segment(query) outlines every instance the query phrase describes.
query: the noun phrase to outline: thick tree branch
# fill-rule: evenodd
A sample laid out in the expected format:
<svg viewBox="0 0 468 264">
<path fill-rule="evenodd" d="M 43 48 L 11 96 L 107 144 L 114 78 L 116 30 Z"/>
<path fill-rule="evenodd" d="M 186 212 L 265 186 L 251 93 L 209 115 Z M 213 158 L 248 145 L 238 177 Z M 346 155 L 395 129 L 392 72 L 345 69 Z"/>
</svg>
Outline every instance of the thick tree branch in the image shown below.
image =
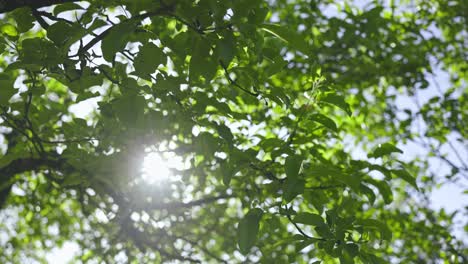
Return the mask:
<svg viewBox="0 0 468 264">
<path fill-rule="evenodd" d="M 61 169 L 65 163 L 61 160 L 32 158 L 22 158 L 11 161 L 8 165 L 0 168 L 0 184 L 2 184 L 2 188 L 0 188 L 0 210 L 6 202 L 12 187 L 14 183 L 14 177 L 16 174 L 23 173 L 29 171 L 35 171 L 45 169 Z"/>
<path fill-rule="evenodd" d="M 64 164 L 63 160 L 46 159 L 36 158 L 22 158 L 14 160 L 4 167 L 0 168 L 0 179 L 11 177 L 16 174 L 23 173 L 29 171 L 34 171 L 42 169 L 61 169 Z"/>
<path fill-rule="evenodd" d="M 30 7 L 31 9 L 35 9 L 43 7 L 70 2 L 78 2 L 78 0 L 0 0 L 0 13 L 3 13 L 12 11 L 19 8 L 26 7 Z"/>
</svg>

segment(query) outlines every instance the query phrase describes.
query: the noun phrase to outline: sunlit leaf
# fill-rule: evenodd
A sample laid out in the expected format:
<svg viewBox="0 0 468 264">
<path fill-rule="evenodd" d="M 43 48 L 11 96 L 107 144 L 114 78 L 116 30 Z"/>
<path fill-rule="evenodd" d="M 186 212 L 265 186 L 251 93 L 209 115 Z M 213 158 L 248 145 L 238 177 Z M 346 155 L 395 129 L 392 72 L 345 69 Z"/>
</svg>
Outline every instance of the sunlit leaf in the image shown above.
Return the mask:
<svg viewBox="0 0 468 264">
<path fill-rule="evenodd" d="M 0 26 L 0 31 L 4 34 L 14 37 L 18 35 L 18 32 L 15 26 L 12 25 L 7 23 Z"/>
</svg>

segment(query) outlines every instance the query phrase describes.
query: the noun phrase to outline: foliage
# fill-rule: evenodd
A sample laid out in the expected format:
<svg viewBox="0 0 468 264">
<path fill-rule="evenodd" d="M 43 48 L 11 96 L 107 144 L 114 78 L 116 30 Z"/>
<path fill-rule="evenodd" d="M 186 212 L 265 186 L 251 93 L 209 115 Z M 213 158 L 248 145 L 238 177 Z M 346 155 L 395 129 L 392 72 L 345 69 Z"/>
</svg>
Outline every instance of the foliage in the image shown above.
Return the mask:
<svg viewBox="0 0 468 264">
<path fill-rule="evenodd" d="M 112 0 L 83 2 L 65 1 L 20 1 L 0 6 L 5 15 L 1 20 L 0 95 L 1 131 L 4 149 L 0 162 L 0 202 L 3 206 L 0 241 L 0 263 L 19 262 L 33 259 L 44 262 L 45 252 L 72 240 L 79 245 L 76 262 L 178 262 L 345 263 L 467 263 L 468 248 L 452 234 L 455 214 L 432 210 L 425 199 L 440 180 L 461 181 L 468 176 L 468 162 L 458 146 L 467 144 L 467 21 L 468 5 L 462 1 L 403 1 L 397 7 L 394 1 L 373 1 L 366 5 L 337 1 L 273 1 L 243 0 L 232 1 Z M 152 185 L 141 179 L 141 161 L 149 151 L 178 155 L 185 165 L 172 170 L 172 179 Z M 419 95 L 435 86 L 434 76 L 443 70 L 450 79 L 424 102 Z M 418 144 L 430 154 L 412 159 L 404 152 L 406 143 Z M 434 158 L 452 169 L 447 175 L 437 175 L 428 164 Z M 80 116 L 73 108 L 94 101 L 99 105 L 90 115 Z M 401 104 L 401 98 L 414 99 L 415 105 Z M 444 147 L 456 155 L 447 156 Z"/>
</svg>

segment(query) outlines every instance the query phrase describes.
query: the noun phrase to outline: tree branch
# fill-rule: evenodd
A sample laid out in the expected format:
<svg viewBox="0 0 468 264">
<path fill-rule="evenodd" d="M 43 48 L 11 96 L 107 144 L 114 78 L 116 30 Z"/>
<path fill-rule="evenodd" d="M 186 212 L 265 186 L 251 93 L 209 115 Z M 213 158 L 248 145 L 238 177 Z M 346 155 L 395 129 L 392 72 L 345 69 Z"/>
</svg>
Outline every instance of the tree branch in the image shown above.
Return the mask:
<svg viewBox="0 0 468 264">
<path fill-rule="evenodd" d="M 0 190 L 0 210 L 6 202 L 12 187 L 15 182 L 14 177 L 17 174 L 22 173 L 28 171 L 36 171 L 42 169 L 58 169 L 62 168 L 64 164 L 62 160 L 45 159 L 33 158 L 21 158 L 12 161 L 5 166 L 0 169 L 0 182 L 3 186 Z"/>
<path fill-rule="evenodd" d="M 12 0 L 0 0 L 0 13 L 4 13 L 12 11 L 19 8 L 26 7 L 30 7 L 31 9 L 35 9 L 43 7 L 48 6 L 66 3 L 69 2 L 77 2 L 80 0 L 24 0 L 20 1 Z"/>
<path fill-rule="evenodd" d="M 61 169 L 64 164 L 64 160 L 58 159 L 33 158 L 32 158 L 21 158 L 12 161 L 5 166 L 0 169 L 0 177 L 3 181 L 6 178 L 12 177 L 13 175 L 30 171 L 34 171 L 42 169 Z"/>
</svg>

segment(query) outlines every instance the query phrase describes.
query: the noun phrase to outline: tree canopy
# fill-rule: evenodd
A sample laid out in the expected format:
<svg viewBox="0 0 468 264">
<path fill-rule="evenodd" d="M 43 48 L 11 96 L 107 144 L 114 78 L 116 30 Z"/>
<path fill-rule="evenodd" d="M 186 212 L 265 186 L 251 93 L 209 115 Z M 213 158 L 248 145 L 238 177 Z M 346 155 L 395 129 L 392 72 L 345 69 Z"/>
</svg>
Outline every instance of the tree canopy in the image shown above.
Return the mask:
<svg viewBox="0 0 468 264">
<path fill-rule="evenodd" d="M 73 260 L 78 263 L 189 263 L 467 263 L 468 248 L 455 232 L 454 218 L 467 213 L 430 207 L 431 190 L 444 182 L 466 183 L 468 176 L 468 103 L 468 4 L 464 0 L 365 1 L 235 0 L 105 0 L 87 1 L 53 0 L 0 1 L 0 207 L 0 263 L 46 262 L 46 253 L 70 240 L 80 247 Z M 153 153 L 168 163 L 177 160 L 168 178 L 154 181 L 145 178 L 143 159 Z M 150 167 L 155 175 L 163 173 L 162 162 Z M 417 147 L 423 154 L 414 155 L 407 152 Z"/>
</svg>

